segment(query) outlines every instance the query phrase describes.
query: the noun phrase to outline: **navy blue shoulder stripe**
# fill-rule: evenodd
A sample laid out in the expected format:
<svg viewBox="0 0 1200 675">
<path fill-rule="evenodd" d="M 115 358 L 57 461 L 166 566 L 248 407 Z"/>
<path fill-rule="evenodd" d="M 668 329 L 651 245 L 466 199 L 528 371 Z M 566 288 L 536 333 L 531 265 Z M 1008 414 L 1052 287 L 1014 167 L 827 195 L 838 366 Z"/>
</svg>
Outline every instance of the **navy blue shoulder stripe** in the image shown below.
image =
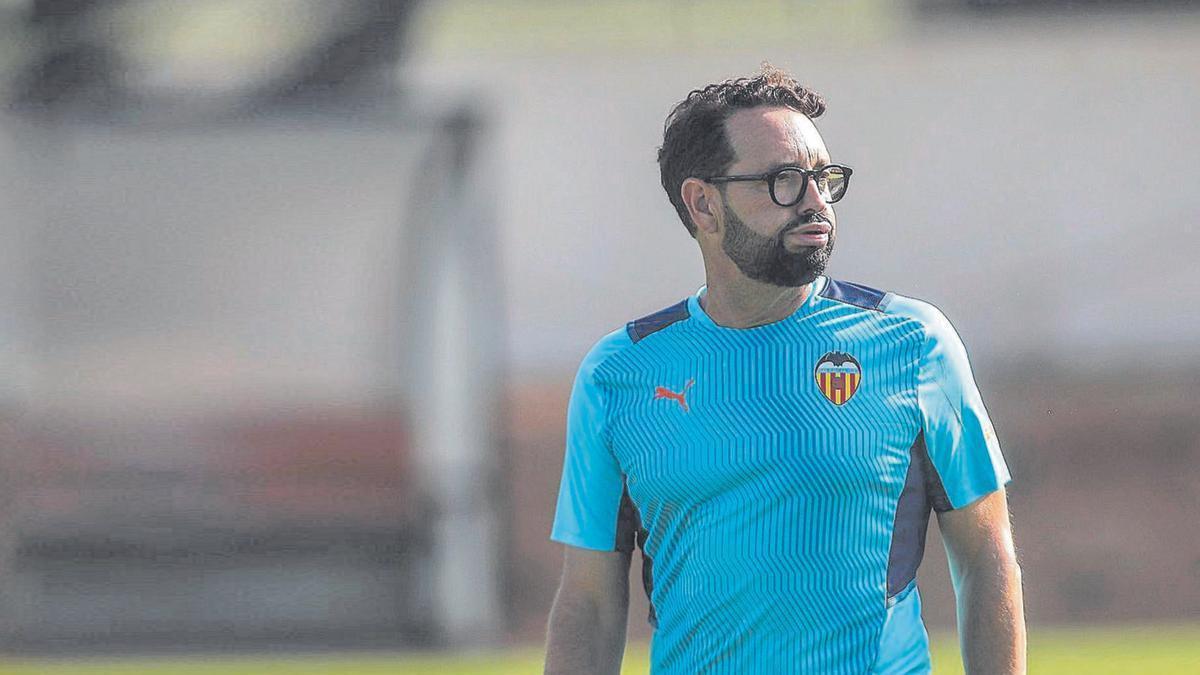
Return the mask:
<svg viewBox="0 0 1200 675">
<path fill-rule="evenodd" d="M 676 304 L 647 316 L 640 318 L 628 323 L 626 327 L 627 333 L 635 344 L 644 338 L 677 322 L 689 318 L 689 313 L 686 299 Z"/>
<path fill-rule="evenodd" d="M 883 311 L 886 307 L 888 293 L 869 287 L 854 283 L 829 279 L 824 289 L 820 292 L 820 296 L 864 309 L 878 311 Z"/>
</svg>

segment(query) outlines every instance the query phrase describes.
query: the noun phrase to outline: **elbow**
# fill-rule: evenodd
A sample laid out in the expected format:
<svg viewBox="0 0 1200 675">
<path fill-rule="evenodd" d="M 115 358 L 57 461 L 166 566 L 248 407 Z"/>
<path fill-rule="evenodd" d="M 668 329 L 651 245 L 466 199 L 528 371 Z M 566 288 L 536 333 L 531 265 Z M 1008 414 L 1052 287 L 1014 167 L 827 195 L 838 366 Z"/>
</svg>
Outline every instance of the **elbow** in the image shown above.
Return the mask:
<svg viewBox="0 0 1200 675">
<path fill-rule="evenodd" d="M 1013 579 L 1019 584 L 1021 580 L 1022 571 L 1017 554 L 1010 540 L 1004 546 L 999 547 L 992 559 L 992 564 L 1005 575 Z"/>
<path fill-rule="evenodd" d="M 560 588 L 551 611 L 551 623 L 559 620 L 591 627 L 596 630 L 605 631 L 615 626 L 623 630 L 624 624 L 628 609 L 628 588 L 617 587 L 608 592 L 597 592 L 591 589 L 581 589 L 565 585 Z"/>
</svg>

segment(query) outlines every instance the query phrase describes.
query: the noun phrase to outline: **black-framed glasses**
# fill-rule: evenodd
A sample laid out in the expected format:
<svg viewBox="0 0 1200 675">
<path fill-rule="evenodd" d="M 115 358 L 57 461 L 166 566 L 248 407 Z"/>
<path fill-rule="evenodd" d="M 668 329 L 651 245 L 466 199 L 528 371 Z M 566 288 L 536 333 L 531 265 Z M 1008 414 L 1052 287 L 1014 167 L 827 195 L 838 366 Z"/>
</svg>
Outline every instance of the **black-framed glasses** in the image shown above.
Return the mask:
<svg viewBox="0 0 1200 675">
<path fill-rule="evenodd" d="M 811 170 L 795 166 L 785 166 L 770 172 L 755 175 L 712 176 L 704 179 L 709 182 L 766 181 L 772 199 L 778 206 L 787 207 L 795 205 L 803 199 L 810 181 L 815 183 L 823 199 L 828 203 L 838 202 L 845 194 L 853 171 L 850 167 L 836 164 L 831 164 Z"/>
</svg>

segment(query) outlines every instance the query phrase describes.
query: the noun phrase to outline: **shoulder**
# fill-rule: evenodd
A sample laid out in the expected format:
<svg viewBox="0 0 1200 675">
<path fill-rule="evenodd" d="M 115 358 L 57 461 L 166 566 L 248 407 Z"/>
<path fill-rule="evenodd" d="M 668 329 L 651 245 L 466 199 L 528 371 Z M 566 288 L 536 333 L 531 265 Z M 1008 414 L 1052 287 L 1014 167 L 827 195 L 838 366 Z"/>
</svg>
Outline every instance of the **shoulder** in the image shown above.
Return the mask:
<svg viewBox="0 0 1200 675">
<path fill-rule="evenodd" d="M 920 324 L 928 338 L 936 341 L 946 339 L 952 336 L 957 336 L 953 327 L 943 312 L 931 302 L 924 300 L 897 294 L 893 294 L 892 301 L 888 304 L 887 313 L 893 315 L 905 318 Z"/>
<path fill-rule="evenodd" d="M 666 308 L 631 321 L 602 337 L 591 347 L 580 366 L 580 373 L 590 377 L 598 368 L 612 357 L 632 347 L 651 335 L 659 332 L 680 321 L 688 319 L 690 315 L 687 305 L 688 301 L 685 299 Z"/>
<path fill-rule="evenodd" d="M 927 301 L 909 297 L 896 295 L 889 307 L 889 312 L 904 317 L 918 325 L 923 336 L 922 356 L 927 362 L 940 364 L 943 372 L 970 372 L 969 358 L 962 340 L 957 331 L 942 311 L 933 304 Z"/>
<path fill-rule="evenodd" d="M 653 313 L 634 320 L 627 323 L 624 330 L 632 343 L 636 343 L 649 336 L 691 316 L 688 306 L 688 299 L 684 299 L 670 306 Z"/>
<path fill-rule="evenodd" d="M 854 307 L 913 322 L 928 336 L 936 339 L 945 337 L 949 334 L 954 334 L 954 330 L 949 321 L 939 308 L 929 301 L 848 281 L 829 279 L 819 293 L 822 298 Z"/>
<path fill-rule="evenodd" d="M 621 328 L 613 331 L 600 338 L 589 350 L 581 362 L 579 370 L 580 375 L 590 378 L 599 367 L 613 355 L 619 353 L 633 344 L 625 329 Z"/>
<path fill-rule="evenodd" d="M 882 312 L 886 310 L 892 299 L 894 294 L 854 282 L 827 278 L 826 282 L 817 294 L 820 298 L 865 310 Z"/>
</svg>

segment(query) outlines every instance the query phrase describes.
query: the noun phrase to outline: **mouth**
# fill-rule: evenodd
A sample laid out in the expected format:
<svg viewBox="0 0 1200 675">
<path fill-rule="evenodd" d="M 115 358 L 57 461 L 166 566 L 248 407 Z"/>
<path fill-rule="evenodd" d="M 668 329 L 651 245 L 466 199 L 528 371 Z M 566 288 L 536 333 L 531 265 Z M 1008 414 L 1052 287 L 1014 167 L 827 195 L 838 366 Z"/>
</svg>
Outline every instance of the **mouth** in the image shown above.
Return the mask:
<svg viewBox="0 0 1200 675">
<path fill-rule="evenodd" d="M 788 230 L 784 235 L 785 242 L 801 246 L 824 246 L 828 244 L 832 226 L 826 221 L 814 221 Z"/>
<path fill-rule="evenodd" d="M 828 221 L 819 220 L 795 228 L 789 231 L 788 234 L 828 235 L 832 228 Z"/>
</svg>

